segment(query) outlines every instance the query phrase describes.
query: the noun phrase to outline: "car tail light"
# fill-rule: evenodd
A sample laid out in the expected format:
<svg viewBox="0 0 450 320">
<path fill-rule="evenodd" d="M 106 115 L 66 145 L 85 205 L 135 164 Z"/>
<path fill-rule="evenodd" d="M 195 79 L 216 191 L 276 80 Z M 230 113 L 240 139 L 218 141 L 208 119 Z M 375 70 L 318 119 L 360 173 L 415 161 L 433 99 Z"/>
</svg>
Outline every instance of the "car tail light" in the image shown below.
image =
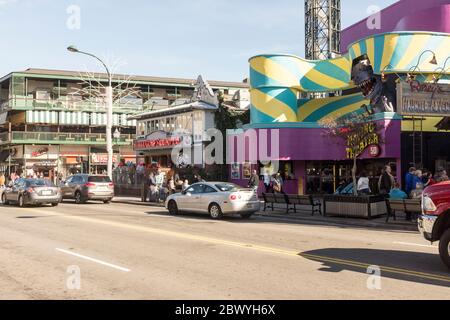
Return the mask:
<svg viewBox="0 0 450 320">
<path fill-rule="evenodd" d="M 110 189 L 114 189 L 114 183 L 109 183 L 109 185 L 108 185 Z"/>
<path fill-rule="evenodd" d="M 233 194 L 230 196 L 230 200 L 232 201 L 241 200 L 242 198 L 243 197 L 239 194 Z"/>
<path fill-rule="evenodd" d="M 85 184 L 85 187 L 92 188 L 90 187 L 95 187 L 97 186 L 93 183 L 89 182 Z"/>
<path fill-rule="evenodd" d="M 423 213 L 426 214 L 432 214 L 436 212 L 437 210 L 437 208 L 433 201 L 430 197 L 426 196 L 424 196 L 422 200 Z"/>
<path fill-rule="evenodd" d="M 36 191 L 32 188 L 28 188 L 27 191 L 27 192 L 31 194 L 35 192 Z"/>
</svg>

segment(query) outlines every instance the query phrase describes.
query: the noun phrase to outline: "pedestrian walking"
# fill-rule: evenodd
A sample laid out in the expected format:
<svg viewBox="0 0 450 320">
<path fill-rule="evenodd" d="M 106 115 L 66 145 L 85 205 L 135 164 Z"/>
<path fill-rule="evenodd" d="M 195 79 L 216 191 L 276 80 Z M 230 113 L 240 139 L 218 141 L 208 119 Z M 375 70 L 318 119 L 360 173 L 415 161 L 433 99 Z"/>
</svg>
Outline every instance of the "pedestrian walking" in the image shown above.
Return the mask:
<svg viewBox="0 0 450 320">
<path fill-rule="evenodd" d="M 395 179 L 392 174 L 392 168 L 388 164 L 384 169 L 382 175 L 380 176 L 379 183 L 379 190 L 381 195 L 388 195 L 391 191 L 393 188 L 395 184 Z"/>
<path fill-rule="evenodd" d="M 260 182 L 260 179 L 257 173 L 257 170 L 253 170 L 251 177 L 249 181 L 248 187 L 253 189 L 257 194 L 259 186 Z"/>
</svg>

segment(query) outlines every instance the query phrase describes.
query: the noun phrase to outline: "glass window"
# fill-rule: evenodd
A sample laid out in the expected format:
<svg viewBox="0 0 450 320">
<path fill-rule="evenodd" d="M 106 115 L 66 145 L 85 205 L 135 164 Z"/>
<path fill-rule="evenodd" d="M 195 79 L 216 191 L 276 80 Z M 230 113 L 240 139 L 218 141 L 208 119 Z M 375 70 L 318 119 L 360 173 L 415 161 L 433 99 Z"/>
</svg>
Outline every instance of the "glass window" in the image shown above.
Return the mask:
<svg viewBox="0 0 450 320">
<path fill-rule="evenodd" d="M 209 186 L 205 185 L 204 192 L 205 194 L 216 193 L 217 191 L 213 188 Z"/>
<path fill-rule="evenodd" d="M 224 183 L 222 184 L 216 184 L 215 187 L 221 191 L 224 192 L 233 192 L 238 190 L 242 187 L 239 187 L 238 185 L 230 183 Z"/>
<path fill-rule="evenodd" d="M 42 180 L 43 179 L 39 180 L 28 180 L 26 184 L 27 187 L 45 187 L 43 186 L 52 187 L 56 186 L 51 181 L 47 180 Z"/>
<path fill-rule="evenodd" d="M 111 181 L 109 177 L 107 176 L 91 176 L 88 178 L 88 182 L 97 183 L 110 183 Z"/>
<path fill-rule="evenodd" d="M 200 194 L 202 193 L 204 189 L 204 185 L 202 184 L 196 184 L 188 188 L 186 192 L 192 194 Z"/>
</svg>

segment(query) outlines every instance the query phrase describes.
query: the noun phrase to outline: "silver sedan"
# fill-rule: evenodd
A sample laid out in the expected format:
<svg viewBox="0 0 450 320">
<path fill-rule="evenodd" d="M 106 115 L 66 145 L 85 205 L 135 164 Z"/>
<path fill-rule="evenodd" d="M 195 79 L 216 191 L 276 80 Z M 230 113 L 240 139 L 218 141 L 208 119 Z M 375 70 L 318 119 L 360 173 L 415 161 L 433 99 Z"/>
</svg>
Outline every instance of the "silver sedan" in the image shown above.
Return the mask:
<svg viewBox="0 0 450 320">
<path fill-rule="evenodd" d="M 192 212 L 209 214 L 214 219 L 219 219 L 226 215 L 239 214 L 246 219 L 250 218 L 254 213 L 259 211 L 261 205 L 256 193 L 253 189 L 246 189 L 234 184 L 225 182 L 204 182 L 194 184 L 181 193 L 171 195 L 167 199 L 165 205 L 171 215 L 175 215 L 181 212 Z"/>
</svg>

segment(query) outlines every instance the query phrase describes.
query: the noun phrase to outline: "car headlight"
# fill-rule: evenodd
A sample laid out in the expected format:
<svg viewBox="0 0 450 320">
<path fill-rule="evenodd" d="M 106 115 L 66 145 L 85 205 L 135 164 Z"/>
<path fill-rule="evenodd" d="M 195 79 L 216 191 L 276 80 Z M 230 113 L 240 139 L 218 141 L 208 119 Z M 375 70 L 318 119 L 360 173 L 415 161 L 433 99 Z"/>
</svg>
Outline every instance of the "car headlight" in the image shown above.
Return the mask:
<svg viewBox="0 0 450 320">
<path fill-rule="evenodd" d="M 437 207 L 436 206 L 431 198 L 427 196 L 423 196 L 422 203 L 423 214 L 432 214 L 436 212 L 437 211 Z"/>
</svg>

